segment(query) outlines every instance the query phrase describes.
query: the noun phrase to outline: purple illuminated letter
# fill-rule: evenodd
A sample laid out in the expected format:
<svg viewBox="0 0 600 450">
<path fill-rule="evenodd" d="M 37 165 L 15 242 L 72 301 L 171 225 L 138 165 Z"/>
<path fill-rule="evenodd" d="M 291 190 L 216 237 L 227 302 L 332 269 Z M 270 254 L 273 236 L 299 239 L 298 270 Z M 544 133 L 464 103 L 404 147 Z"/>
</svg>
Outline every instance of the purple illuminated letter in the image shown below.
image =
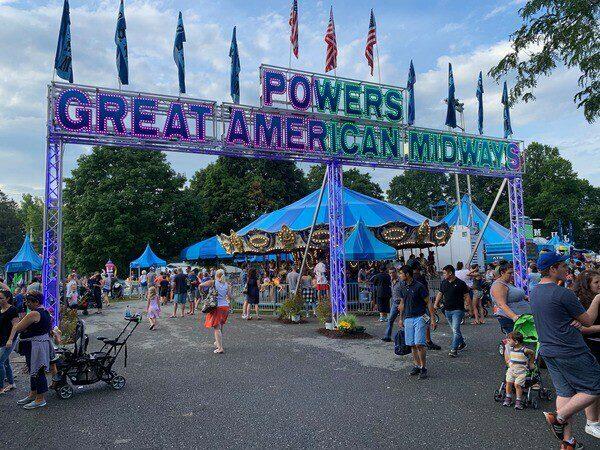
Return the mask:
<svg viewBox="0 0 600 450">
<path fill-rule="evenodd" d="M 309 151 L 325 151 L 325 141 L 327 133 L 325 122 L 320 120 L 315 120 L 311 119 L 308 123 L 308 147 Z M 314 144 L 318 142 L 318 146 Z"/>
<path fill-rule="evenodd" d="M 272 105 L 272 94 L 284 94 L 286 88 L 284 75 L 282 73 L 273 71 L 267 70 L 263 72 L 264 81 L 263 79 L 263 93 L 264 105 Z"/>
<path fill-rule="evenodd" d="M 111 131 L 107 129 L 107 121 L 111 121 L 114 132 L 120 134 L 125 134 L 126 132 L 124 120 L 127 114 L 127 103 L 124 97 L 117 95 L 103 93 L 99 93 L 97 97 L 97 130 L 101 133 L 106 133 Z"/>
<path fill-rule="evenodd" d="M 174 102 L 170 106 L 165 123 L 163 134 L 165 138 L 179 137 L 185 140 L 189 140 L 189 130 L 186 117 L 183 110 L 184 106 L 180 103 Z"/>
<path fill-rule="evenodd" d="M 305 147 L 304 143 L 301 141 L 303 137 L 303 131 L 300 127 L 304 126 L 304 119 L 297 117 L 286 117 L 286 147 L 290 150 L 303 150 Z"/>
<path fill-rule="evenodd" d="M 154 111 L 157 107 L 157 102 L 155 99 L 143 98 L 133 98 L 132 115 L 132 127 L 133 131 L 132 134 L 139 137 L 155 137 L 159 136 L 159 132 L 158 128 L 151 126 L 144 126 L 144 122 L 150 125 L 155 124 L 156 115 Z"/>
<path fill-rule="evenodd" d="M 76 89 L 70 89 L 63 92 L 58 99 L 56 106 L 56 111 L 58 120 L 62 127 L 70 131 L 91 130 L 91 120 L 90 101 L 86 94 Z M 69 113 L 69 108 L 71 104 L 75 104 L 75 119 L 72 118 Z"/>
<path fill-rule="evenodd" d="M 232 109 L 230 122 L 226 139 L 227 144 L 242 144 L 246 146 L 250 146 L 250 140 L 245 116 L 243 111 L 239 109 Z"/>
<path fill-rule="evenodd" d="M 200 104 L 189 104 L 188 107 L 190 113 L 196 115 L 196 137 L 198 141 L 205 141 L 206 132 L 206 123 L 205 116 L 213 113 L 213 109 L 212 106 Z"/>
</svg>

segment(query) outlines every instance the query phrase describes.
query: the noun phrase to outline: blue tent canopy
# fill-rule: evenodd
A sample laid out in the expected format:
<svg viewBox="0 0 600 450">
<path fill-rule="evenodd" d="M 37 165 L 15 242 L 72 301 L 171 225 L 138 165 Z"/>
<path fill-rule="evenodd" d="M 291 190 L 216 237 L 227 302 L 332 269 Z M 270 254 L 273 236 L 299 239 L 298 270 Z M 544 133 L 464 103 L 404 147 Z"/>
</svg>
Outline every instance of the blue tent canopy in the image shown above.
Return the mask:
<svg viewBox="0 0 600 450">
<path fill-rule="evenodd" d="M 231 259 L 233 255 L 228 254 L 223 247 L 216 236 L 214 236 L 187 247 L 181 251 L 180 256 L 181 259 L 191 261 L 201 259 Z"/>
<path fill-rule="evenodd" d="M 13 258 L 13 259 L 6 264 L 6 272 L 9 273 L 25 272 L 30 271 L 37 271 L 42 269 L 42 260 L 35 250 L 31 243 L 29 235 L 27 234 L 19 251 Z"/>
<path fill-rule="evenodd" d="M 440 199 L 438 202 L 430 206 L 434 208 L 443 207 L 447 206 L 447 204 L 445 200 L 444 199 Z"/>
<path fill-rule="evenodd" d="M 396 250 L 390 246 L 378 240 L 370 230 L 365 225 L 361 218 L 345 243 L 345 247 L 346 259 L 350 261 L 362 261 L 385 260 L 394 259 L 397 255 Z"/>
<path fill-rule="evenodd" d="M 473 221 L 476 227 L 482 229 L 486 219 L 487 215 L 471 202 L 468 195 L 464 195 L 461 201 L 460 218 L 461 224 L 467 226 L 469 221 L 470 213 L 472 206 L 473 217 Z M 483 244 L 494 244 L 506 242 L 510 240 L 510 230 L 491 219 L 483 235 Z M 457 205 L 441 220 L 451 226 L 456 225 L 459 219 L 459 209 Z"/>
<path fill-rule="evenodd" d="M 396 205 L 361 194 L 348 188 L 343 188 L 343 194 L 345 227 L 353 226 L 361 219 L 367 227 L 377 227 L 394 221 L 403 222 L 411 226 L 420 225 L 427 218 L 405 207 Z M 296 232 L 310 227 L 318 200 L 320 190 L 316 190 L 307 196 L 285 207 L 265 215 L 238 231 L 238 235 L 242 236 L 254 229 L 270 232 L 278 232 L 284 224 Z M 321 206 L 318 212 L 316 224 L 328 224 L 328 191 L 326 187 Z M 438 224 L 430 220 L 430 225 L 434 226 Z"/>
<path fill-rule="evenodd" d="M 571 247 L 571 244 L 567 242 L 564 242 L 558 235 L 554 235 L 548 240 L 547 244 L 556 247 L 562 246 L 567 247 Z"/>
<path fill-rule="evenodd" d="M 130 263 L 130 268 L 140 268 L 157 267 L 166 266 L 166 261 L 158 257 L 151 249 L 148 243 L 145 250 L 141 256 L 135 260 Z"/>
</svg>

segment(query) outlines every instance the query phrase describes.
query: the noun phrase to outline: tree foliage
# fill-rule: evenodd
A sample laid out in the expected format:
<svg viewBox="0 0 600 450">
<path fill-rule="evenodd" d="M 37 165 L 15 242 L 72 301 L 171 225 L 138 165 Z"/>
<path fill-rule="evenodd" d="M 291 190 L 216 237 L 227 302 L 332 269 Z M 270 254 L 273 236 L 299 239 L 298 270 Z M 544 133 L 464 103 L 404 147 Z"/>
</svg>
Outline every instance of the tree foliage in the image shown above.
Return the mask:
<svg viewBox="0 0 600 450">
<path fill-rule="evenodd" d="M 451 190 L 447 174 L 430 172 L 405 170 L 403 173 L 396 176 L 391 180 L 387 195 L 388 201 L 405 206 L 427 217 L 431 217 L 431 210 L 429 205 L 437 203 L 441 198 L 450 202 Z"/>
<path fill-rule="evenodd" d="M 366 195 L 383 200 L 383 191 L 379 184 L 373 181 L 369 173 L 364 173 L 355 168 L 351 168 L 343 171 L 343 182 L 345 187 Z M 310 191 L 313 191 L 321 188 L 322 183 L 325 172 L 325 165 L 312 165 L 307 175 L 308 184 Z"/>
<path fill-rule="evenodd" d="M 33 196 L 27 193 L 22 196 L 18 211 L 19 219 L 26 233 L 29 233 L 33 243 L 38 244 L 40 249 L 42 244 L 43 222 L 44 207 L 43 200 L 39 197 Z"/>
<path fill-rule="evenodd" d="M 17 204 L 12 200 L 8 198 L 6 194 L 0 191 L 0 265 L 3 267 L 14 256 L 21 246 L 24 234 L 21 222 L 19 219 Z"/>
<path fill-rule="evenodd" d="M 83 273 L 100 270 L 109 258 L 116 264 L 121 274 L 126 273 L 130 262 L 142 253 L 146 244 L 150 243 L 156 253 L 165 258 L 177 257 L 182 242 L 188 242 L 194 237 L 191 233 L 195 224 L 188 214 L 193 210 L 193 205 L 183 189 L 185 178 L 175 173 L 162 153 L 125 148 L 95 147 L 91 154 L 81 156 L 78 160 L 78 166 L 65 181 L 64 200 L 64 240 L 67 266 L 75 267 Z M 182 209 L 186 213 L 182 221 Z"/>
<path fill-rule="evenodd" d="M 222 232 L 239 229 L 257 218 L 262 214 L 285 206 L 308 194 L 308 185 L 303 173 L 293 162 L 223 157 L 219 157 L 217 161 L 196 172 L 190 183 L 190 189 L 200 212 L 202 223 L 196 234 L 197 239 L 206 238 Z"/>
<path fill-rule="evenodd" d="M 600 115 L 600 0 L 530 0 L 518 11 L 524 23 L 511 35 L 513 51 L 507 55 L 494 67 L 488 73 L 497 80 L 512 72 L 516 72 L 516 82 L 511 91 L 511 99 L 528 102 L 535 99 L 533 92 L 540 77 L 550 75 L 559 62 L 571 68 L 578 68 L 581 73 L 578 82 L 580 90 L 574 98 L 578 108 L 583 107 L 585 118 L 590 122 L 594 122 Z"/>
</svg>

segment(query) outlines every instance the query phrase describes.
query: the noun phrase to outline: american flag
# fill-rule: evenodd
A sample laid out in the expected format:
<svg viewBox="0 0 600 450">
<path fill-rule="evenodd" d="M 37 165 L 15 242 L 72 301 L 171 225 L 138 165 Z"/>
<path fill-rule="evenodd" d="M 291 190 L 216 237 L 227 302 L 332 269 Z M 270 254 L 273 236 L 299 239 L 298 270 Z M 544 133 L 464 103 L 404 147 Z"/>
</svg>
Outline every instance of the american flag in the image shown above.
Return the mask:
<svg viewBox="0 0 600 450">
<path fill-rule="evenodd" d="M 373 54 L 373 49 L 375 44 L 377 44 L 376 28 L 376 24 L 373 10 L 371 10 L 370 20 L 369 27 L 366 44 L 365 53 L 366 58 L 370 67 L 370 71 L 371 77 L 373 74 L 374 65 Z"/>
<path fill-rule="evenodd" d="M 291 29 L 290 40 L 295 57 L 298 58 L 299 45 L 298 42 L 298 5 L 297 0 L 294 0 L 292 6 L 290 14 L 289 23 Z"/>
<path fill-rule="evenodd" d="M 325 73 L 337 67 L 337 45 L 336 38 L 334 21 L 332 7 L 330 10 L 330 18 L 325 37 L 324 41 L 327 45 L 326 62 Z"/>
</svg>

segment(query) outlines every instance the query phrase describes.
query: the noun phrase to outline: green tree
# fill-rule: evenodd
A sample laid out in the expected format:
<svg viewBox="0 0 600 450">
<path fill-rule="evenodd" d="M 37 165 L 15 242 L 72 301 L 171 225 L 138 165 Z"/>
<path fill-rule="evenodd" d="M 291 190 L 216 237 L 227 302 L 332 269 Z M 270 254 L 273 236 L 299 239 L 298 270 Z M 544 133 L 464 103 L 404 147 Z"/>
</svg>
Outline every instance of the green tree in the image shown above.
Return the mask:
<svg viewBox="0 0 600 450">
<path fill-rule="evenodd" d="M 343 171 L 343 185 L 348 188 L 368 196 L 383 200 L 383 191 L 379 184 L 373 181 L 369 173 L 364 173 L 355 168 L 351 168 Z M 313 165 L 309 170 L 307 177 L 309 189 L 312 191 L 320 188 L 322 183 L 325 172 L 325 165 Z"/>
<path fill-rule="evenodd" d="M 4 192 L 0 191 L 0 264 L 3 268 L 6 262 L 10 261 L 19 249 L 24 237 L 23 227 L 19 217 L 17 205 L 14 201 L 8 198 Z"/>
<path fill-rule="evenodd" d="M 427 217 L 431 217 L 431 211 L 429 205 L 437 203 L 441 198 L 449 202 L 451 194 L 448 174 L 423 171 L 406 170 L 392 178 L 387 194 L 387 198 L 390 202 L 402 205 Z"/>
<path fill-rule="evenodd" d="M 196 172 L 190 182 L 190 189 L 200 212 L 202 219 L 202 226 L 198 228 L 195 239 L 207 238 L 219 233 L 228 233 L 231 229 L 236 230 L 246 225 L 264 213 L 272 211 L 292 203 L 308 194 L 307 183 L 303 173 L 294 162 L 239 158 L 219 157 L 217 161 Z"/>
<path fill-rule="evenodd" d="M 561 63 L 570 68 L 575 66 L 581 74 L 578 80 L 579 90 L 574 98 L 578 108 L 583 107 L 585 118 L 590 122 L 594 122 L 600 115 L 600 2 L 596 0 L 528 0 L 524 7 L 518 11 L 524 23 L 511 35 L 513 51 L 507 55 L 494 67 L 489 71 L 489 75 L 499 80 L 509 73 L 516 72 L 516 82 L 511 91 L 511 99 L 527 101 L 534 100 L 533 90 L 541 76 L 548 76 Z"/>
<path fill-rule="evenodd" d="M 20 220 L 27 234 L 30 233 L 31 239 L 35 244 L 39 244 L 40 248 L 42 244 L 43 223 L 44 205 L 43 200 L 39 197 L 33 196 L 30 194 L 24 194 L 21 201 L 18 212 Z"/>
<path fill-rule="evenodd" d="M 64 201 L 64 241 L 67 266 L 75 267 L 83 274 L 101 269 L 109 258 L 117 265 L 120 274 L 127 274 L 130 261 L 139 256 L 148 242 L 156 253 L 167 259 L 177 256 L 184 242 L 192 240 L 192 231 L 196 225 L 193 204 L 183 189 L 185 178 L 175 173 L 162 153 L 127 148 L 95 147 L 91 154 L 81 156 L 70 177 L 65 180 Z"/>
</svg>

